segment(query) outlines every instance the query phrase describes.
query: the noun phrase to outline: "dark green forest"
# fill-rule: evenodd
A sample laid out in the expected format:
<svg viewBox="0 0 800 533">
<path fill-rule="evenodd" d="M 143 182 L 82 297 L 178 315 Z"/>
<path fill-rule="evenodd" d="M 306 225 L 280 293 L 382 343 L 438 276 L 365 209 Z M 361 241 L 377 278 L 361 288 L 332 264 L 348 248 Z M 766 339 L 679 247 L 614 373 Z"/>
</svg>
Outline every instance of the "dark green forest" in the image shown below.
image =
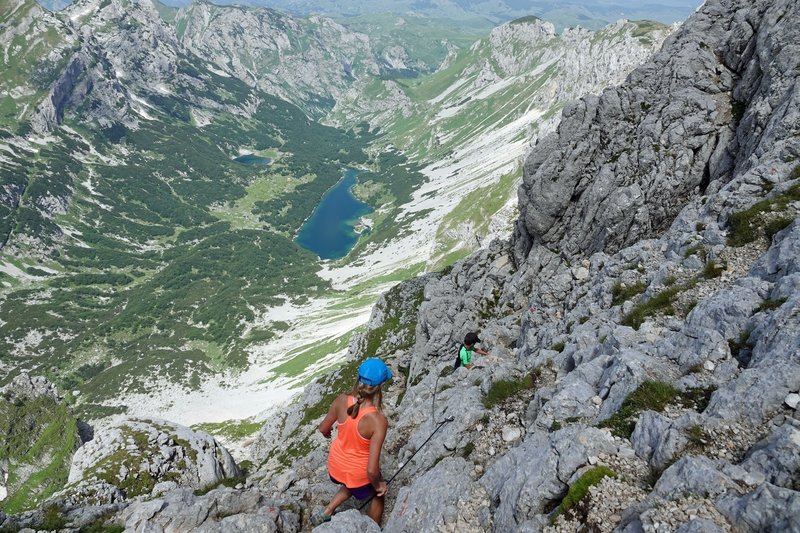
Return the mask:
<svg viewBox="0 0 800 533">
<path fill-rule="evenodd" d="M 293 242 L 293 236 L 346 167 L 370 168 L 369 179 L 383 184 L 397 200 L 404 200 L 424 178 L 398 154 L 368 155 L 366 149 L 376 137 L 363 128 L 346 131 L 318 124 L 293 105 L 263 93 L 255 93 L 261 105 L 250 116 L 234 111 L 255 92 L 237 79 L 220 77 L 185 57 L 180 63 L 179 75 L 184 81 L 172 95 L 151 93 L 144 96 L 159 112 L 158 120 L 141 121 L 136 129 L 122 124 L 91 128 L 76 115 L 66 117 L 70 131 L 57 130 L 58 140 L 37 153 L 19 153 L 14 160 L 2 163 L 2 185 L 12 185 L 21 192 L 18 207 L 0 212 L 0 240 L 14 242 L 20 235 L 34 235 L 46 246 L 42 265 L 26 269 L 37 281 L 0 294 L 0 361 L 10 369 L 0 384 L 23 369 L 47 375 L 61 386 L 82 391 L 84 415 L 95 416 L 109 413 L 99 403 L 121 391 L 146 391 L 147 381 L 156 372 L 188 387 L 197 386 L 201 375 L 225 368 L 245 368 L 247 345 L 271 338 L 271 330 L 244 330 L 256 311 L 280 303 L 284 297 L 306 299 L 331 288 L 317 275 L 318 258 Z M 233 162 L 241 146 L 259 150 L 281 150 L 280 173 L 297 182 L 282 195 L 255 204 L 254 214 L 265 224 L 261 229 L 238 229 L 215 216 L 214 207 L 242 199 L 253 180 L 268 178 L 270 170 Z M 203 97 L 222 104 L 211 123 L 200 127 L 192 119 L 192 110 Z M 65 212 L 47 210 L 54 198 L 67 207 Z M 35 347 L 25 344 L 31 334 L 41 336 Z M 92 150 L 107 159 L 87 156 Z"/>
</svg>

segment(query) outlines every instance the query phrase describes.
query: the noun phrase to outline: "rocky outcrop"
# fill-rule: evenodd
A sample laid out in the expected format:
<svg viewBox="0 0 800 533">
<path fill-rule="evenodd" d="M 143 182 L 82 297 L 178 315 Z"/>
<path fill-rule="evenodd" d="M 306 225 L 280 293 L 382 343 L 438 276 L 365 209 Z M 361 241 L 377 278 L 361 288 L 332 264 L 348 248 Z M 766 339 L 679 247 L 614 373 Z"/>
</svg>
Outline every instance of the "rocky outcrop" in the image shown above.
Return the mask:
<svg viewBox="0 0 800 533">
<path fill-rule="evenodd" d="M 222 72 L 229 73 L 255 87 L 294 103 L 311 114 L 323 114 L 356 78 L 367 73 L 378 74 L 378 65 L 367 36 L 353 32 L 329 19 L 318 17 L 299 19 L 268 9 L 249 9 L 238 7 L 219 6 L 197 1 L 178 13 L 176 23 L 181 28 L 180 41 L 186 49 L 216 65 Z"/>
<path fill-rule="evenodd" d="M 97 432 L 94 439 L 80 448 L 72 458 L 67 487 L 60 495 L 60 499 L 71 504 L 102 504 L 119 502 L 138 496 L 156 496 L 178 487 L 201 489 L 216 485 L 225 479 L 240 476 L 241 472 L 227 450 L 209 435 L 170 422 L 150 420 L 125 420 L 112 427 Z"/>
<path fill-rule="evenodd" d="M 784 76 L 790 56 L 796 53 L 796 34 L 790 23 L 792 6 L 771 2 L 735 7 L 713 2 L 689 19 L 650 62 L 634 71 L 623 86 L 605 91 L 600 97 L 583 99 L 566 107 L 557 133 L 542 141 L 526 162 L 524 186 L 519 190 L 521 215 L 516 234 L 517 254 L 523 256 L 533 242 L 572 253 L 610 252 L 665 230 L 681 209 L 693 198 L 719 190 L 737 174 L 780 155 L 765 149 L 779 132 L 785 132 L 797 111 L 792 78 Z M 784 34 L 778 43 L 769 37 L 777 32 Z"/>
<path fill-rule="evenodd" d="M 200 486 L 201 473 L 228 474 L 228 462 L 209 439 L 188 436 L 160 423 L 128 422 L 76 456 L 75 487 L 105 487 L 113 501 L 138 493 L 154 500 L 135 503 L 115 516 L 129 528 L 277 528 L 311 527 L 295 513 L 280 514 L 270 502 L 289 501 L 308 509 L 326 502 L 337 488 L 325 477 L 326 440 L 314 430 L 334 396 L 351 388 L 359 361 L 370 354 L 387 357 L 398 372 L 385 393 L 384 408 L 391 425 L 381 465 L 386 475 L 397 473 L 387 499 L 386 531 L 573 531 L 582 523 L 603 531 L 797 531 L 800 494 L 797 487 L 800 372 L 800 260 L 800 140 L 797 136 L 800 6 L 790 0 L 709 0 L 653 60 L 632 74 L 623 86 L 569 105 L 558 132 L 537 146 L 527 161 L 520 196 L 521 215 L 513 242 L 498 242 L 454 265 L 450 271 L 398 286 L 381 300 L 366 331 L 353 342 L 350 362 L 312 384 L 293 407 L 275 415 L 257 439 L 254 473 L 239 493 L 221 489 L 201 498 L 169 483 Z M 478 331 L 490 356 L 477 358 L 477 368 L 451 370 L 457 343 L 469 329 Z M 348 504 L 320 531 L 375 530 L 375 526 Z M 269 510 L 254 517 L 250 509 L 260 505 Z"/>
<path fill-rule="evenodd" d="M 174 490 L 161 497 L 148 501 L 137 501 L 121 512 L 115 520 L 124 525 L 126 531 L 158 530 L 163 531 L 194 531 L 210 533 L 261 531 L 275 533 L 294 533 L 300 531 L 298 511 L 286 502 L 270 499 L 256 489 L 239 491 L 229 488 L 220 488 L 198 497 L 190 489 Z"/>
<path fill-rule="evenodd" d="M 22 373 L 0 390 L 0 483 L 0 503 L 8 512 L 17 512 L 31 508 L 63 487 L 69 465 L 70 458 L 81 442 L 79 423 L 64 402 L 53 384 L 45 378 Z M 48 474 L 45 480 L 40 479 L 42 470 Z"/>
<path fill-rule="evenodd" d="M 9 384 L 0 389 L 0 393 L 9 400 L 21 400 L 30 399 L 38 397 L 45 397 L 57 401 L 62 400 L 54 384 L 46 378 L 42 376 L 31 376 L 27 373 L 23 372 L 12 380 Z"/>
<path fill-rule="evenodd" d="M 538 144 L 527 161 L 520 196 L 521 217 L 512 243 L 496 242 L 427 282 L 416 318 L 416 342 L 401 353 L 406 382 L 388 388 L 386 413 L 392 424 L 383 459 L 389 471 L 404 466 L 390 492 L 386 530 L 573 531 L 581 524 L 594 524 L 601 531 L 748 531 L 797 529 L 796 510 L 800 497 L 796 485 L 798 412 L 794 394 L 800 389 L 800 324 L 797 320 L 800 225 L 800 140 L 796 137 L 800 33 L 791 21 L 799 18 L 797 3 L 780 0 L 709 2 L 669 39 L 655 59 L 634 72 L 622 86 L 569 105 L 557 133 Z M 478 330 L 490 355 L 483 368 L 450 372 L 455 342 L 468 330 Z M 324 454 L 316 451 L 291 463 L 292 470 L 324 476 Z M 332 488 L 311 483 L 300 492 L 313 502 L 324 502 Z M 422 447 L 425 440 L 449 414 L 458 415 Z M 453 485 L 465 499 L 429 489 Z M 434 494 L 425 502 L 408 497 L 422 490 Z M 366 338 L 386 323 L 368 327 Z"/>
</svg>

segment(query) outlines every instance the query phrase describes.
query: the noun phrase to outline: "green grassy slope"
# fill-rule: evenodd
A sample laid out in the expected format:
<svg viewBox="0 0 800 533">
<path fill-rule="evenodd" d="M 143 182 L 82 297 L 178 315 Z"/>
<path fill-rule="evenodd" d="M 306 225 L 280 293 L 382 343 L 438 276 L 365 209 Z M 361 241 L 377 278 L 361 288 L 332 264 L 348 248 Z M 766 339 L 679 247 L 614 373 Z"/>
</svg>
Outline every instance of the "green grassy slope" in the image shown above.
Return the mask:
<svg viewBox="0 0 800 533">
<path fill-rule="evenodd" d="M 1 261 L 22 275 L 3 274 L 0 295 L 0 363 L 9 370 L 0 381 L 5 382 L 23 369 L 46 374 L 61 386 L 82 391 L 79 411 L 87 417 L 113 413 L 101 403 L 124 392 L 146 392 L 153 386 L 154 375 L 191 388 L 198 386 L 202 377 L 224 369 L 247 367 L 246 347 L 274 336 L 269 329 L 248 327 L 260 310 L 288 299 L 306 299 L 327 290 L 327 283 L 316 276 L 317 257 L 297 246 L 291 239 L 325 193 L 340 177 L 343 166 L 372 168 L 371 178 L 400 199 L 422 179 L 411 170 L 385 175 L 379 171 L 384 162 L 368 156 L 364 149 L 375 137 L 362 130 L 343 131 L 310 121 L 298 108 L 263 93 L 256 93 L 242 82 L 214 74 L 189 55 L 179 59 L 179 78 L 188 81 L 169 94 L 154 91 L 141 94 L 152 120 L 142 120 L 134 130 L 118 123 L 109 127 L 86 124 L 79 109 L 67 114 L 66 127 L 53 133 L 54 141 L 3 160 L 3 175 L 18 180 L 21 193 L 18 207 L 5 205 L 1 222 L 10 245 L 0 253 Z M 270 167 L 248 166 L 232 161 L 240 149 L 279 156 Z M 211 123 L 199 127 L 193 115 L 201 97 L 217 102 Z M 242 116 L 240 106 L 256 97 L 262 102 L 252 114 Z M 54 197 L 68 206 L 65 212 L 46 208 Z M 390 161 L 403 169 L 401 155 Z"/>
<path fill-rule="evenodd" d="M 0 503 L 0 509 L 8 513 L 16 513 L 33 507 L 63 487 L 66 483 L 72 455 L 79 444 L 76 421 L 66 405 L 45 395 L 29 399 L 0 397 L 0 461 L 8 465 L 8 479 L 4 484 L 8 487 L 9 497 Z"/>
</svg>

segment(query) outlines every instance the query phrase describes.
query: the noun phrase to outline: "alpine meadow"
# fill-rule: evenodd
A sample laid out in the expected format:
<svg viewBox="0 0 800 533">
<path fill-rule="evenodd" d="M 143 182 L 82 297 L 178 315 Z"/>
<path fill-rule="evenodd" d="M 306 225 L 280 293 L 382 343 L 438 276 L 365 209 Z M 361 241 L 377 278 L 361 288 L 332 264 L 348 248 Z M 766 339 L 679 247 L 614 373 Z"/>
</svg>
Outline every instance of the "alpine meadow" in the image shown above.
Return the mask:
<svg viewBox="0 0 800 533">
<path fill-rule="evenodd" d="M 239 6 L 200 0 L 0 0 L 0 531 L 536 532 L 723 532 L 800 531 L 800 8 L 795 0 L 672 0 L 656 5 L 619 1 L 250 0 Z M 357 457 L 365 461 L 349 485 L 335 480 Z M 340 421 L 354 404 L 355 429 Z M 343 460 L 352 441 L 364 449 Z"/>
</svg>

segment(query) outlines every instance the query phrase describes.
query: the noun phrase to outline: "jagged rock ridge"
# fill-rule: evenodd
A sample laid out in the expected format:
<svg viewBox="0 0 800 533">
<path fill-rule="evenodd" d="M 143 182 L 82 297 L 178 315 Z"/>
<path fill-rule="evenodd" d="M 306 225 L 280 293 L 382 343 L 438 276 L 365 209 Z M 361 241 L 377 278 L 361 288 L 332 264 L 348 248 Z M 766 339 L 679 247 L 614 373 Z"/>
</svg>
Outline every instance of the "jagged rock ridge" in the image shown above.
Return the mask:
<svg viewBox="0 0 800 533">
<path fill-rule="evenodd" d="M 721 110 L 692 115 L 695 101 L 710 105 L 688 76 L 668 76 L 663 85 L 649 86 L 649 101 L 663 100 L 667 105 L 654 115 L 640 105 L 631 130 L 612 112 L 588 125 L 569 119 L 530 156 L 520 197 L 523 214 L 512 243 L 497 242 L 447 271 L 402 285 L 385 297 L 364 336 L 353 344 L 354 360 L 340 371 L 313 384 L 297 404 L 272 418 L 254 460 L 268 467 L 247 482 L 306 508 L 326 501 L 336 488 L 326 481 L 324 439 L 313 431 L 331 397 L 351 385 L 359 358 L 388 348 L 401 380 L 389 387 L 385 402 L 392 429 L 385 445 L 384 468 L 390 473 L 409 461 L 391 489 L 386 530 L 510 531 L 573 530 L 581 523 L 603 531 L 790 531 L 799 529 L 797 392 L 800 388 L 800 323 L 798 317 L 800 274 L 800 141 L 798 137 L 798 5 L 788 0 L 709 1 L 666 46 L 674 56 L 702 50 L 698 38 L 713 50 L 753 51 L 749 61 L 730 69 L 728 82 L 705 87 L 715 105 L 730 94 L 745 107 L 730 106 L 731 121 L 720 119 Z M 576 185 L 569 172 L 553 172 L 554 185 L 546 184 L 544 148 L 576 144 L 580 151 L 554 150 L 551 171 L 590 152 L 602 155 L 614 132 L 637 131 L 642 123 L 671 117 L 682 112 L 704 127 L 673 132 L 674 149 L 684 155 L 657 174 L 636 165 L 620 166 L 605 190 L 583 175 L 585 189 L 558 213 L 534 214 L 529 196 L 538 185 L 550 189 L 552 198 L 573 197 Z M 494 356 L 482 370 L 450 372 L 455 341 L 476 328 Z M 130 511 L 153 505 L 164 521 L 208 503 L 175 492 L 160 500 L 135 504 Z M 345 511 L 319 531 L 375 530 L 363 515 Z M 640 73 L 655 70 L 648 63 L 621 88 L 601 96 L 629 111 Z M 593 477 L 595 481 L 579 507 L 567 509 L 564 494 Z M 587 228 L 578 214 L 591 197 L 607 205 Z M 456 415 L 425 448 L 419 449 L 439 419 Z M 633 195 L 635 210 L 617 201 L 626 187 L 642 191 Z M 747 160 L 717 150 L 719 136 L 725 150 L 735 141 Z M 132 528 L 143 525 L 141 513 L 116 516 Z M 705 165 L 698 154 L 720 166 L 703 178 Z M 570 109 L 591 109 L 591 97 Z M 431 491 L 451 484 L 459 489 Z"/>
<path fill-rule="evenodd" d="M 394 360 L 406 383 L 390 388 L 387 411 L 392 429 L 386 442 L 385 469 L 393 473 L 422 443 L 440 418 L 456 416 L 405 468 L 390 496 L 388 530 L 407 531 L 433 527 L 461 531 L 568 531 L 583 523 L 603 531 L 732 531 L 799 530 L 800 495 L 795 481 L 800 427 L 796 398 L 800 382 L 800 324 L 797 319 L 800 239 L 800 141 L 798 137 L 798 5 L 790 1 L 708 2 L 667 43 L 654 60 L 635 71 L 621 87 L 570 105 L 557 133 L 540 143 L 527 161 L 520 197 L 521 217 L 512 243 L 496 243 L 444 273 L 399 290 L 376 310 L 364 341 L 353 346 L 355 357 L 364 356 L 372 338 L 387 338 L 386 307 L 418 306 L 415 345 L 395 344 Z M 266 470 L 263 482 L 297 498 L 323 503 L 333 489 L 323 482 L 325 454 L 312 428 L 286 419 L 284 443 L 306 442 L 312 453 L 291 462 L 290 474 L 304 483 L 280 486 Z M 455 341 L 477 328 L 495 359 L 480 370 L 448 375 Z M 329 392 L 350 382 L 349 369 L 310 388 L 308 398 L 300 400 L 309 423 Z M 581 507 L 559 513 L 566 490 L 595 475 L 600 464 L 613 473 L 590 488 Z M 407 498 L 450 483 L 466 487 L 426 498 Z M 357 527 L 357 516 L 348 512 L 332 522 L 338 528 Z M 495 407 L 490 400 L 513 382 L 519 386 Z"/>
</svg>

